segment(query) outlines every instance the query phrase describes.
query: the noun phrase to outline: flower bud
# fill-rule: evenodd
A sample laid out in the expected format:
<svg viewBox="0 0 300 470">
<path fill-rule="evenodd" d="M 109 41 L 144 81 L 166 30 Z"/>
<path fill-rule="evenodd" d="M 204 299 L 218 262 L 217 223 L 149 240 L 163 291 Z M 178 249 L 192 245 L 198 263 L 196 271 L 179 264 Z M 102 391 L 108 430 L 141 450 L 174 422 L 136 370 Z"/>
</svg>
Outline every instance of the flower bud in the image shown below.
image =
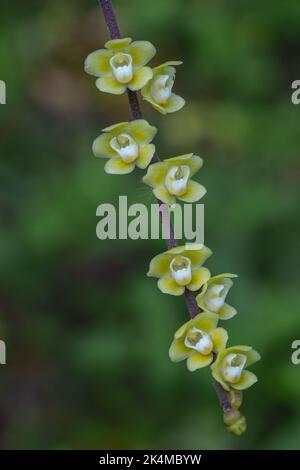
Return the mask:
<svg viewBox="0 0 300 470">
<path fill-rule="evenodd" d="M 231 425 L 227 427 L 228 431 L 237 436 L 241 435 L 242 434 L 246 431 L 247 427 L 247 425 L 246 420 L 244 416 L 241 416 L 236 422 Z"/>
<path fill-rule="evenodd" d="M 229 393 L 229 397 L 231 404 L 232 407 L 236 409 L 240 408 L 241 405 L 243 400 L 243 395 L 242 391 L 231 389 Z"/>
<path fill-rule="evenodd" d="M 229 426 L 234 424 L 241 416 L 240 412 L 239 411 L 234 409 L 230 409 L 229 411 L 225 411 L 223 417 L 224 422 L 226 426 Z"/>
</svg>

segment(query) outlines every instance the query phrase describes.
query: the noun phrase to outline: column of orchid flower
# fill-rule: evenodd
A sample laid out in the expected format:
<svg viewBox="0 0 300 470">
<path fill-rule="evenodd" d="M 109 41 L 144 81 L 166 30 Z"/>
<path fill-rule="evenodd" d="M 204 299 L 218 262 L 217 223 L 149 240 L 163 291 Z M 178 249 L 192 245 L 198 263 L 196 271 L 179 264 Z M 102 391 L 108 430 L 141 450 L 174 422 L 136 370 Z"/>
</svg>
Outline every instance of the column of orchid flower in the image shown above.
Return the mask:
<svg viewBox="0 0 300 470">
<path fill-rule="evenodd" d="M 188 249 L 184 245 L 174 247 L 154 257 L 150 263 L 148 276 L 158 278 L 157 286 L 163 293 L 178 296 L 184 294 L 187 289 L 195 294 L 199 312 L 195 317 L 181 326 L 176 332 L 169 350 L 170 359 L 175 362 L 186 360 L 188 370 L 192 372 L 207 366 L 211 367 L 213 377 L 227 393 L 231 407 L 224 412 L 224 421 L 228 429 L 235 434 L 240 434 L 246 430 L 246 421 L 239 411 L 242 400 L 242 390 L 246 389 L 257 381 L 256 376 L 245 368 L 259 360 L 259 354 L 248 346 L 237 346 L 227 347 L 228 335 L 224 327 L 218 327 L 219 320 L 225 321 L 236 315 L 237 311 L 225 301 L 236 275 L 228 273 L 212 276 L 208 268 L 202 266 L 213 252 L 205 246 Z M 111 174 L 128 174 L 137 168 L 147 171 L 143 178 L 143 182 L 151 187 L 156 198 L 163 203 L 173 205 L 177 199 L 186 203 L 198 202 L 206 192 L 204 187 L 192 179 L 202 166 L 203 159 L 191 153 L 166 159 L 151 164 L 155 151 L 155 145 L 151 143 L 157 132 L 156 128 L 143 119 L 129 121 L 114 124 L 104 129 L 101 135 L 94 140 L 93 147 L 94 156 L 108 158 L 104 168 L 105 172 Z M 132 91 L 140 90 L 143 98 L 162 114 L 178 111 L 184 106 L 185 100 L 172 92 L 175 76 L 175 66 L 182 64 L 177 61 L 170 61 L 154 68 L 146 66 L 156 53 L 154 46 L 148 41 L 133 41 L 129 38 L 109 40 L 103 49 L 90 53 L 85 62 L 86 72 L 97 77 L 96 85 L 99 90 L 117 95 L 123 94 L 128 89 Z"/>
</svg>

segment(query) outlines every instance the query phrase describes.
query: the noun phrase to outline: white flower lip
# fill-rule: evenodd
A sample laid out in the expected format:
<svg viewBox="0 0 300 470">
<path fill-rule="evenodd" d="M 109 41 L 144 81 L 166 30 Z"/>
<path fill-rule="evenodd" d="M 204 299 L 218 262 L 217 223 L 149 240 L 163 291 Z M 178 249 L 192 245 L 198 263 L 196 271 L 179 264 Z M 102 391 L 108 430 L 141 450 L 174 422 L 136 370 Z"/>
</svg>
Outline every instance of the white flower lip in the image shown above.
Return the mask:
<svg viewBox="0 0 300 470">
<path fill-rule="evenodd" d="M 114 137 L 111 139 L 110 144 L 111 148 L 116 151 L 122 160 L 127 163 L 131 163 L 137 159 L 139 155 L 139 150 L 138 145 L 133 138 L 129 135 L 124 133 Z"/>
<path fill-rule="evenodd" d="M 211 353 L 213 348 L 213 343 L 209 334 L 206 332 L 202 330 L 196 328 L 192 328 L 188 333 L 184 341 L 185 346 L 198 352 L 199 352 L 204 355 L 207 355 Z"/>
<path fill-rule="evenodd" d="M 191 263 L 190 259 L 186 257 L 182 256 L 177 256 L 175 257 L 174 257 L 170 264 L 170 267 L 171 275 L 178 285 L 184 286 L 190 283 L 192 278 Z"/>
<path fill-rule="evenodd" d="M 180 196 L 186 193 L 187 189 L 187 185 L 189 178 L 190 174 L 190 170 L 189 166 L 185 165 L 178 166 L 173 166 L 169 169 L 165 178 L 165 185 L 168 191 L 171 195 Z"/>
<path fill-rule="evenodd" d="M 225 302 L 226 297 L 230 287 L 223 284 L 211 284 L 208 288 L 204 296 L 205 303 L 206 305 L 209 309 L 210 310 L 214 312 L 218 312 L 223 306 Z"/>
<path fill-rule="evenodd" d="M 117 81 L 123 84 L 127 84 L 131 81 L 133 77 L 133 73 L 132 58 L 130 54 L 126 54 L 121 52 L 117 52 L 110 60 L 110 65 L 112 69 L 114 75 Z"/>
<path fill-rule="evenodd" d="M 166 104 L 170 97 L 171 96 L 172 88 L 174 82 L 169 75 L 157 75 L 154 79 L 151 85 L 151 94 L 155 102 L 160 105 Z"/>
<path fill-rule="evenodd" d="M 237 354 L 231 353 L 226 356 L 223 362 L 222 369 L 222 375 L 226 382 L 232 383 L 236 383 L 240 380 L 242 372 L 247 360 L 246 356 L 242 354 Z"/>
</svg>

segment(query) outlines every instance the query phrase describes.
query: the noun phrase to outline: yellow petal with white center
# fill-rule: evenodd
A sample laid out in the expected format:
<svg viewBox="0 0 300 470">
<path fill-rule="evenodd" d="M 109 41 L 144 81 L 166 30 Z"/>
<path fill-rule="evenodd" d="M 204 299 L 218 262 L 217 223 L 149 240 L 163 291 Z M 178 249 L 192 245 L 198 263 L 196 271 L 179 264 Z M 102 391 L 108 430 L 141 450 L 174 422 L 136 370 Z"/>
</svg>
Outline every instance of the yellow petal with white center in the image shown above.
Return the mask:
<svg viewBox="0 0 300 470">
<path fill-rule="evenodd" d="M 218 316 L 215 314 L 206 312 L 202 312 L 197 315 L 191 322 L 191 327 L 194 327 L 207 332 L 210 332 L 216 328 L 218 321 Z"/>
<path fill-rule="evenodd" d="M 146 185 L 147 184 L 153 188 L 163 183 L 166 172 L 166 166 L 163 162 L 159 162 L 150 165 L 145 176 L 143 177 L 143 181 Z"/>
<path fill-rule="evenodd" d="M 190 348 L 187 348 L 182 340 L 175 339 L 172 343 L 170 348 L 169 351 L 169 356 L 172 362 L 178 362 L 183 360 L 190 356 L 193 352 Z"/>
<path fill-rule="evenodd" d="M 225 303 L 224 302 L 223 308 L 222 306 L 218 312 L 218 314 L 221 320 L 227 320 L 232 318 L 237 314 L 237 310 L 233 307 Z"/>
<path fill-rule="evenodd" d="M 210 333 L 213 342 L 214 348 L 214 352 L 219 352 L 225 348 L 228 340 L 228 335 L 227 331 L 223 328 L 220 327 L 215 329 Z"/>
<path fill-rule="evenodd" d="M 134 163 L 129 164 L 124 162 L 123 161 L 119 156 L 113 158 L 108 161 L 107 162 L 104 167 L 105 172 L 109 174 L 126 174 L 130 173 L 134 170 L 135 166 Z"/>
<path fill-rule="evenodd" d="M 191 203 L 195 202 L 199 200 L 205 195 L 207 191 L 206 190 L 202 185 L 197 182 L 190 180 L 189 180 L 187 184 L 187 189 L 186 193 L 181 196 L 177 198 L 185 202 Z"/>
<path fill-rule="evenodd" d="M 105 43 L 105 47 L 113 51 L 117 51 L 129 45 L 132 41 L 132 39 L 128 37 L 126 38 L 116 39 L 110 40 Z"/>
<path fill-rule="evenodd" d="M 184 292 L 184 287 L 177 284 L 174 279 L 169 276 L 166 276 L 159 279 L 158 284 L 159 289 L 164 293 L 177 296 L 182 295 Z"/>
<path fill-rule="evenodd" d="M 155 47 L 148 41 L 134 41 L 133 43 L 129 45 L 127 49 L 129 54 L 132 56 L 134 66 L 140 67 L 143 66 L 151 60 L 154 56 L 156 52 L 156 51 Z"/>
<path fill-rule="evenodd" d="M 88 55 L 85 61 L 84 68 L 87 73 L 98 77 L 110 75 L 111 71 L 109 61 L 112 55 L 110 51 L 102 49 L 103 50 L 97 50 Z"/>
<path fill-rule="evenodd" d="M 176 199 L 174 196 L 170 195 L 164 185 L 160 185 L 153 189 L 154 196 L 161 201 L 166 204 L 171 205 L 175 203 Z"/>
<path fill-rule="evenodd" d="M 104 157 L 104 158 L 117 156 L 115 151 L 114 151 L 110 145 L 110 140 L 111 142 L 112 136 L 109 134 L 103 134 L 99 136 L 94 140 L 92 148 L 93 152 L 96 157 Z"/>
<path fill-rule="evenodd" d="M 183 255 L 188 257 L 190 259 L 193 266 L 200 265 L 204 263 L 212 254 L 212 252 L 208 247 L 204 246 L 202 248 L 194 250 L 195 249 L 188 250 L 184 250 L 184 251 Z"/>
<path fill-rule="evenodd" d="M 248 388 L 258 381 L 257 376 L 253 373 L 247 370 L 243 370 L 240 380 L 237 383 L 231 384 L 233 388 L 234 388 L 238 390 L 243 390 Z"/>
<path fill-rule="evenodd" d="M 128 88 L 132 91 L 136 91 L 139 90 L 152 78 L 153 74 L 152 69 L 149 67 L 142 67 L 142 68 L 135 70 L 133 78 L 128 84 Z"/>
<path fill-rule="evenodd" d="M 100 91 L 117 95 L 123 94 L 126 90 L 126 86 L 120 83 L 112 76 L 106 76 L 108 77 L 103 77 L 96 80 L 96 86 Z"/>
<path fill-rule="evenodd" d="M 213 360 L 213 356 L 214 355 L 210 354 L 206 356 L 198 352 L 194 352 L 187 360 L 187 366 L 188 370 L 192 372 L 196 370 L 207 366 L 210 365 Z"/>
<path fill-rule="evenodd" d="M 144 145 L 140 145 L 139 150 L 139 157 L 137 161 L 136 160 L 136 164 L 140 169 L 144 169 L 147 168 L 151 161 L 153 157 L 155 150 L 155 146 L 152 144 L 146 144 Z"/>
<path fill-rule="evenodd" d="M 151 261 L 149 266 L 149 270 L 147 274 L 147 276 L 156 277 L 161 277 L 168 273 L 169 271 L 169 267 L 171 258 L 169 254 L 165 253 L 161 253 L 154 257 Z"/>
<path fill-rule="evenodd" d="M 261 357 L 259 353 L 256 351 L 252 349 L 253 350 L 248 351 L 246 355 L 247 355 L 247 359 L 246 366 L 252 365 L 253 364 L 260 360 Z"/>
<path fill-rule="evenodd" d="M 103 129 L 101 130 L 104 132 L 119 132 L 125 129 L 129 126 L 129 123 L 127 122 L 123 122 L 115 124 L 114 124 Z"/>
<path fill-rule="evenodd" d="M 187 285 L 187 288 L 192 291 L 196 291 L 200 289 L 203 284 L 207 282 L 210 277 L 210 272 L 207 268 L 201 267 L 197 268 L 195 268 L 192 272 L 192 278 L 191 282 Z"/>
<path fill-rule="evenodd" d="M 171 113 L 176 112 L 183 108 L 184 104 L 185 106 L 185 101 L 182 97 L 172 93 L 170 97 L 165 105 L 163 105 L 163 107 L 166 113 Z"/>
<path fill-rule="evenodd" d="M 155 127 L 150 125 L 146 120 L 142 119 L 138 119 L 138 120 L 131 121 L 129 124 L 130 133 L 134 139 L 140 143 L 146 144 L 150 143 L 153 139 L 157 132 L 157 128 Z"/>
</svg>

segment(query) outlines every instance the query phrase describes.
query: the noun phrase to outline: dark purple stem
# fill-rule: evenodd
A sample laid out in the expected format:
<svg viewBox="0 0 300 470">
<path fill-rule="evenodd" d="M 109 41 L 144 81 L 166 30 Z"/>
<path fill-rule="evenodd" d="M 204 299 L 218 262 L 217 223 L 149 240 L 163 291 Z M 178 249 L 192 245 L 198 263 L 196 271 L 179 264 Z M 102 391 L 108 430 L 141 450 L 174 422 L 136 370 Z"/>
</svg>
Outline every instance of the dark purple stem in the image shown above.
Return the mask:
<svg viewBox="0 0 300 470">
<path fill-rule="evenodd" d="M 225 413 L 229 412 L 232 408 L 229 398 L 227 393 L 219 383 L 214 378 L 213 380 L 213 385 L 219 401 L 222 408 L 224 412 Z"/>
<path fill-rule="evenodd" d="M 137 93 L 132 91 L 128 89 L 127 92 L 130 109 L 133 121 L 134 120 L 143 118 L 138 98 Z"/>
<path fill-rule="evenodd" d="M 195 298 L 191 291 L 187 289 L 185 289 L 185 298 L 189 313 L 191 317 L 192 318 L 193 318 L 199 313 L 199 309 Z"/>
<path fill-rule="evenodd" d="M 105 20 L 111 39 L 117 39 L 121 37 L 120 30 L 116 18 L 111 0 L 99 0 L 99 2 L 103 12 Z M 127 91 L 128 98 L 132 119 L 142 119 L 143 117 L 139 102 L 137 93 L 130 90 Z M 165 230 L 169 235 L 167 242 L 168 250 L 178 245 L 174 235 L 174 231 L 168 215 L 163 210 L 161 213 L 162 224 L 164 225 Z M 220 384 L 213 379 L 213 384 L 220 403 L 222 407 L 223 411 L 229 411 L 231 408 L 231 404 L 226 392 Z M 187 289 L 185 291 L 185 298 L 190 317 L 194 318 L 199 312 L 196 300 L 192 292 Z M 159 157 L 156 152 L 153 157 L 152 162 L 156 162 L 160 161 Z M 162 204 L 159 200 L 160 207 Z"/>
<path fill-rule="evenodd" d="M 100 5 L 102 9 L 105 20 L 111 39 L 117 39 L 121 37 L 121 36 L 119 28 L 116 18 L 111 0 L 99 0 Z"/>
</svg>

